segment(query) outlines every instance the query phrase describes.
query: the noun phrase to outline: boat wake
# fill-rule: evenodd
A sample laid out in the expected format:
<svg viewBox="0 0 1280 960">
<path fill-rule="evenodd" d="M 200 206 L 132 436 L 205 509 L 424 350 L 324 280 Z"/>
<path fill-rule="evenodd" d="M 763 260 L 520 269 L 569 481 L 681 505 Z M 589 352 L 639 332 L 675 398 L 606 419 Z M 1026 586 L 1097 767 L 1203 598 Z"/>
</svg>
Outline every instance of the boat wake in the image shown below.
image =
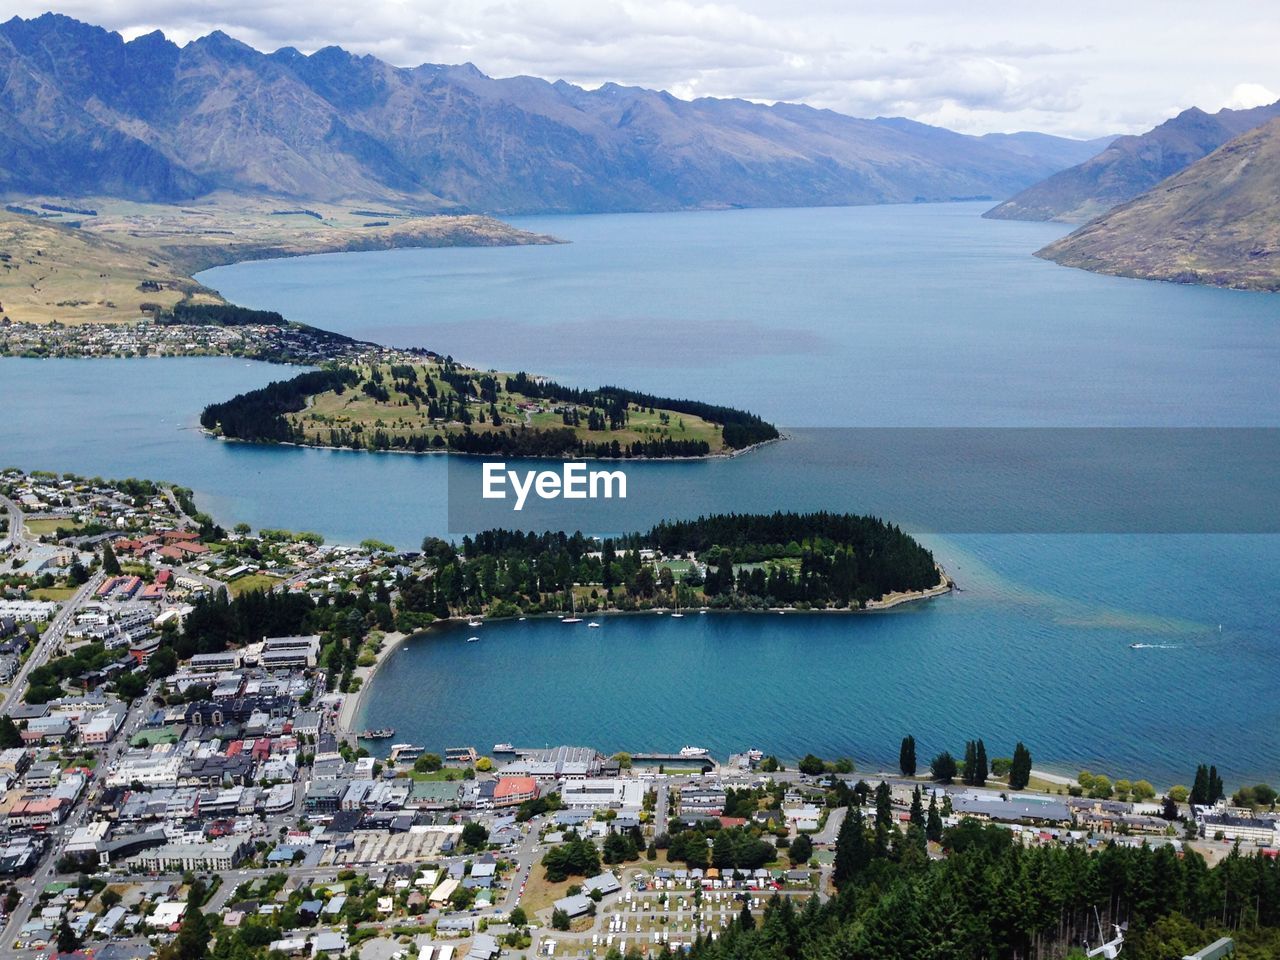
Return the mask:
<svg viewBox="0 0 1280 960">
<path fill-rule="evenodd" d="M 1131 649 L 1178 649 L 1179 645 L 1175 644 L 1157 643 L 1144 643 L 1138 642 L 1129 644 Z"/>
</svg>

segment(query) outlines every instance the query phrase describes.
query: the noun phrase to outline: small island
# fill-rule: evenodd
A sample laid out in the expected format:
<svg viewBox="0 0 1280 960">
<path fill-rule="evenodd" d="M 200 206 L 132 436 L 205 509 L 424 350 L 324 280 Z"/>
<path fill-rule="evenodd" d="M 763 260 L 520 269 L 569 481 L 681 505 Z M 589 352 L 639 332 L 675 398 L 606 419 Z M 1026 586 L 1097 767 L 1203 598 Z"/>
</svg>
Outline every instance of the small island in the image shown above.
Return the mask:
<svg viewBox="0 0 1280 960">
<path fill-rule="evenodd" d="M 602 540 L 579 533 L 530 533 L 498 529 L 463 538 L 461 546 L 429 536 L 423 543 L 423 557 L 432 573 L 401 584 L 398 629 L 409 633 L 435 620 L 464 616 L 502 617 L 664 609 L 851 611 L 878 608 L 948 592 L 952 584 L 928 550 L 896 526 L 874 517 L 824 512 L 720 515 L 688 521 L 664 521 L 647 532 Z"/>
<path fill-rule="evenodd" d="M 201 427 L 216 437 L 259 443 L 281 443 L 382 452 L 447 452 L 482 455 L 579 458 L 693 458 L 732 454 L 778 438 L 778 429 L 752 413 L 698 401 L 663 398 L 617 387 L 580 390 L 527 374 L 478 370 L 432 353 L 387 355 L 366 364 L 335 365 L 296 376 L 206 407 L 201 416 Z"/>
</svg>

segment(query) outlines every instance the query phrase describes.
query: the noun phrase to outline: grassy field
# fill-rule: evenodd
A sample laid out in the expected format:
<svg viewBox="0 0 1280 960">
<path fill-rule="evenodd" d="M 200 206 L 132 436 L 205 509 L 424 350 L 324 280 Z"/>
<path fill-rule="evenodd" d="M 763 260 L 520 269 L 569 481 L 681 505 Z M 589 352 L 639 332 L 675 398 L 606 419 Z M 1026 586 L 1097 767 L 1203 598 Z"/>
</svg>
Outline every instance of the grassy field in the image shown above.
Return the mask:
<svg viewBox="0 0 1280 960">
<path fill-rule="evenodd" d="M 569 886 L 582 883 L 582 878 L 570 878 L 562 882 L 554 883 L 547 880 L 545 868 L 536 862 L 532 869 L 523 895 L 520 900 L 520 904 L 528 914 L 534 914 L 538 911 L 550 908 L 556 900 L 566 897 Z"/>
<path fill-rule="evenodd" d="M 49 587 L 35 589 L 30 592 L 31 597 L 36 600 L 61 602 L 70 598 L 75 593 L 76 587 Z"/>
<path fill-rule="evenodd" d="M 183 206 L 142 203 L 110 198 L 29 197 L 12 203 L 45 214 L 41 217 L 0 211 L 0 313 L 16 322 L 79 324 L 89 322 L 137 321 L 143 302 L 169 307 L 186 297 L 205 302 L 222 302 L 218 294 L 191 280 L 191 274 L 211 266 L 247 260 L 325 252 L 416 246 L 494 245 L 555 242 L 550 238 L 527 233 L 485 216 L 425 216 L 390 205 L 385 226 L 369 226 L 370 218 L 357 212 L 368 203 L 308 204 L 309 214 L 296 202 L 267 197 L 214 194 Z M 92 216 L 40 210 L 45 203 L 95 211 Z"/>
<path fill-rule="evenodd" d="M 150 302 L 169 307 L 188 294 L 197 295 L 200 286 L 158 258 L 83 230 L 72 230 L 22 215 L 4 212 L 0 214 L 0 298 L 4 316 L 16 322 L 76 324 L 90 322 L 137 320 L 140 315 L 140 304 Z M 142 290 L 144 282 L 155 289 Z"/>
<path fill-rule="evenodd" d="M 617 442 L 624 445 L 637 441 L 660 439 L 707 441 L 713 454 L 724 449 L 720 425 L 695 416 L 668 411 L 630 406 L 626 427 L 618 430 L 588 430 L 588 407 L 538 400 L 504 389 L 509 373 L 487 371 L 500 385 L 494 405 L 502 422 L 496 425 L 490 421 L 490 405 L 474 400 L 466 406 L 474 421 L 468 427 L 474 433 L 505 431 L 522 424 L 535 429 L 557 429 L 565 427 L 565 413 L 575 409 L 581 422 L 573 428 L 577 437 L 594 442 Z M 396 389 L 389 365 L 379 368 L 389 397 L 384 401 L 357 389 L 347 389 L 340 395 L 332 390 L 312 397 L 306 410 L 291 416 L 291 421 L 302 428 L 309 443 L 330 445 L 334 430 L 368 436 L 380 429 L 390 437 L 445 436 L 463 430 L 463 422 L 432 420 L 427 402 Z M 455 389 L 441 378 L 441 364 L 425 363 L 417 366 L 417 385 L 424 388 L 428 380 L 436 388 L 438 401 L 459 397 Z M 359 370 L 366 382 L 373 375 L 369 367 Z M 472 375 L 482 375 L 480 371 L 467 371 Z"/>
<path fill-rule="evenodd" d="M 60 528 L 71 530 L 80 530 L 82 525 L 69 518 L 42 518 L 33 520 L 29 519 L 24 521 L 24 525 L 30 535 L 37 536 L 52 535 Z"/>
<path fill-rule="evenodd" d="M 231 581 L 227 584 L 228 593 L 233 597 L 252 591 L 268 591 L 282 582 L 281 578 L 259 573 L 243 575 Z"/>
</svg>

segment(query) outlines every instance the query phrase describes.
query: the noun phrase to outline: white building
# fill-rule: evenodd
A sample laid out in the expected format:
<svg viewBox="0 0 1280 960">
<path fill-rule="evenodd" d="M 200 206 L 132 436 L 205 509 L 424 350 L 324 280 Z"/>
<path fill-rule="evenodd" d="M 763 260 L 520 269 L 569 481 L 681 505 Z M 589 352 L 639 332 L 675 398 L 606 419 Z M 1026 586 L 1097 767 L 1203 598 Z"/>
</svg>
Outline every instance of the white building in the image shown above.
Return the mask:
<svg viewBox="0 0 1280 960">
<path fill-rule="evenodd" d="M 594 779 L 569 781 L 562 786 L 561 795 L 567 809 L 589 810 L 608 809 L 637 812 L 642 809 L 645 790 L 643 782 L 637 779 Z"/>
</svg>

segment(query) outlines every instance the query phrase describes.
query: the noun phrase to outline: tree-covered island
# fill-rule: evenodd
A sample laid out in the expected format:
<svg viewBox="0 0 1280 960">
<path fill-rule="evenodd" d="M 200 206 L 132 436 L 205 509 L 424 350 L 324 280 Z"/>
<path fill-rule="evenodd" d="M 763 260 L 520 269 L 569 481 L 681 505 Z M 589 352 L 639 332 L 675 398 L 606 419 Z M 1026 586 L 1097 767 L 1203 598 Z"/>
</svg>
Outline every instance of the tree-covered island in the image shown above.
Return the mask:
<svg viewBox="0 0 1280 960">
<path fill-rule="evenodd" d="M 704 402 L 663 398 L 612 386 L 582 391 L 523 373 L 509 374 L 468 368 L 448 358 L 431 357 L 399 362 L 333 366 L 293 377 L 204 408 L 200 424 L 215 436 L 260 443 L 288 443 L 375 451 L 436 452 L 541 457 L 655 458 L 702 457 L 732 453 L 779 437 L 777 429 L 754 414 Z"/>
</svg>

